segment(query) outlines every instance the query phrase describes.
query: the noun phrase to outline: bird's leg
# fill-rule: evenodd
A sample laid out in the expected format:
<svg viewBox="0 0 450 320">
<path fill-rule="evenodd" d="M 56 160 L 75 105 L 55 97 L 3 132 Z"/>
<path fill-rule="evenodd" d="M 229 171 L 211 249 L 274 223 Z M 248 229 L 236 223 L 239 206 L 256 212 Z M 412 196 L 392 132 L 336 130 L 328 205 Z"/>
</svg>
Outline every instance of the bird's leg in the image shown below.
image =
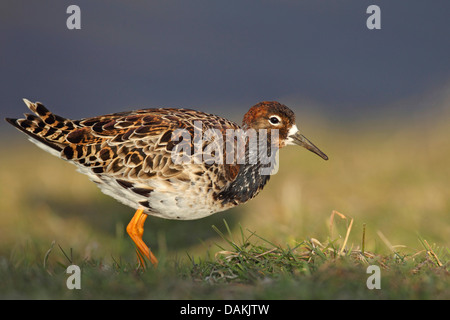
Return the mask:
<svg viewBox="0 0 450 320">
<path fill-rule="evenodd" d="M 143 209 L 139 208 L 136 212 L 128 225 L 126 229 L 128 234 L 136 245 L 136 250 L 139 261 L 141 266 L 145 269 L 145 264 L 144 257 L 146 257 L 152 264 L 155 268 L 157 266 L 158 262 L 157 258 L 153 254 L 147 246 L 142 239 L 144 230 L 143 226 L 148 215 L 143 212 Z"/>
</svg>

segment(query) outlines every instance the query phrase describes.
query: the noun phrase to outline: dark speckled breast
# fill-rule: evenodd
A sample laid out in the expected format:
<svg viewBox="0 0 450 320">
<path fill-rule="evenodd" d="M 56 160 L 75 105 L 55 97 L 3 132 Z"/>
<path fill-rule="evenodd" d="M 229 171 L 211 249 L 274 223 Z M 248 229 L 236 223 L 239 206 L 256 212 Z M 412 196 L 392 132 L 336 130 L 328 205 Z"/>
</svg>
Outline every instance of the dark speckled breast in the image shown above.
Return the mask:
<svg viewBox="0 0 450 320">
<path fill-rule="evenodd" d="M 241 165 L 239 172 L 235 180 L 224 190 L 216 195 L 215 198 L 221 202 L 223 206 L 235 206 L 244 203 L 253 198 L 259 193 L 270 179 L 270 175 L 260 175 L 261 164 L 255 164 L 253 165 L 247 164 L 245 165 Z"/>
</svg>

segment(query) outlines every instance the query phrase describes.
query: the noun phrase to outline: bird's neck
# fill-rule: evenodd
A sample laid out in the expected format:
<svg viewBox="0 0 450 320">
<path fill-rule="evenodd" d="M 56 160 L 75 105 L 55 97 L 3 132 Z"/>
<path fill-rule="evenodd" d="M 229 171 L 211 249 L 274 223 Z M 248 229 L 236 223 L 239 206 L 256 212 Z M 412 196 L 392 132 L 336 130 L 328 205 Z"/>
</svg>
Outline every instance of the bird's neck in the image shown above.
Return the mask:
<svg viewBox="0 0 450 320">
<path fill-rule="evenodd" d="M 246 160 L 245 163 L 240 165 L 238 174 L 233 182 L 224 190 L 218 194 L 218 199 L 221 200 L 223 205 L 237 205 L 246 202 L 256 196 L 264 187 L 269 180 L 271 175 L 276 173 L 278 164 L 278 148 L 271 148 L 271 142 L 270 138 L 264 142 L 258 145 L 255 149 L 246 144 L 245 156 Z"/>
</svg>

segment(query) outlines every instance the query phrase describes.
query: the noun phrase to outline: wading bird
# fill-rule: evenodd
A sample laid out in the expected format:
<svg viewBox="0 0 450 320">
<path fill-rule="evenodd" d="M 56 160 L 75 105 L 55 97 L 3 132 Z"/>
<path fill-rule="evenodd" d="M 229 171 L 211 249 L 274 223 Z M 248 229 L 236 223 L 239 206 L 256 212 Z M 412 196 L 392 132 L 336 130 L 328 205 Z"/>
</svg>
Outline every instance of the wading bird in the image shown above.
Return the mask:
<svg viewBox="0 0 450 320">
<path fill-rule="evenodd" d="M 127 231 L 135 244 L 140 266 L 145 267 L 145 256 L 155 267 L 158 261 L 142 239 L 144 222 L 149 215 L 170 219 L 188 220 L 201 218 L 233 207 L 246 202 L 256 196 L 269 180 L 270 174 L 262 169 L 274 170 L 275 153 L 271 151 L 289 145 L 299 145 L 315 153 L 327 161 L 328 157 L 300 133 L 295 123 L 295 114 L 287 107 L 277 102 L 264 101 L 250 108 L 244 116 L 241 126 L 219 116 L 188 109 L 164 108 L 142 109 L 76 120 L 67 119 L 54 114 L 38 102 L 33 103 L 23 99 L 33 114 L 27 113 L 23 119 L 5 119 L 28 136 L 30 141 L 54 155 L 75 164 L 80 172 L 87 175 L 104 193 L 137 210 L 127 227 Z M 229 145 L 237 145 L 243 141 L 244 148 L 230 157 Z M 199 132 L 204 134 L 209 130 L 216 134 L 206 139 L 200 140 L 194 136 Z M 249 147 L 252 136 L 257 138 L 256 151 Z M 269 162 L 262 162 L 259 157 L 270 152 Z M 262 145 L 258 139 L 263 136 L 262 132 L 267 133 L 267 138 Z M 176 161 L 174 156 L 182 153 L 182 161 Z M 198 153 L 209 157 L 198 157 Z M 223 159 L 216 159 L 220 153 Z"/>
</svg>

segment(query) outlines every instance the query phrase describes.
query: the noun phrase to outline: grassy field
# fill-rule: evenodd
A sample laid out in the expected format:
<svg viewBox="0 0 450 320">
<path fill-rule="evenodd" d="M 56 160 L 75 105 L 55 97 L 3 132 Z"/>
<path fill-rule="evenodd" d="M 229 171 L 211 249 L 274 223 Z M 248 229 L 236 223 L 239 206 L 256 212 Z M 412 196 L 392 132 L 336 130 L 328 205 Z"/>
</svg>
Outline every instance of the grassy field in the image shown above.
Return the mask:
<svg viewBox="0 0 450 320">
<path fill-rule="evenodd" d="M 24 136 L 12 129 L 3 131 L 0 162 L 0 299 L 7 299 L 348 299 L 450 299 L 450 222 L 449 113 L 444 111 L 434 115 L 405 119 L 375 120 L 358 124 L 338 123 L 321 117 L 305 116 L 307 123 L 298 115 L 304 134 L 330 156 L 328 162 L 300 148 L 290 147 L 280 152 L 280 169 L 257 198 L 242 206 L 198 221 L 168 221 L 150 217 L 146 222 L 144 239 L 161 261 L 157 270 L 150 269 L 145 272 L 137 271 L 134 247 L 124 230 L 134 211 L 101 193 L 85 176 L 75 172 L 75 167 L 40 150 L 26 141 Z M 81 290 L 67 290 L 65 269 L 73 263 L 81 267 Z M 378 265 L 381 271 L 381 289 L 368 290 L 366 283 L 368 265 Z"/>
</svg>

